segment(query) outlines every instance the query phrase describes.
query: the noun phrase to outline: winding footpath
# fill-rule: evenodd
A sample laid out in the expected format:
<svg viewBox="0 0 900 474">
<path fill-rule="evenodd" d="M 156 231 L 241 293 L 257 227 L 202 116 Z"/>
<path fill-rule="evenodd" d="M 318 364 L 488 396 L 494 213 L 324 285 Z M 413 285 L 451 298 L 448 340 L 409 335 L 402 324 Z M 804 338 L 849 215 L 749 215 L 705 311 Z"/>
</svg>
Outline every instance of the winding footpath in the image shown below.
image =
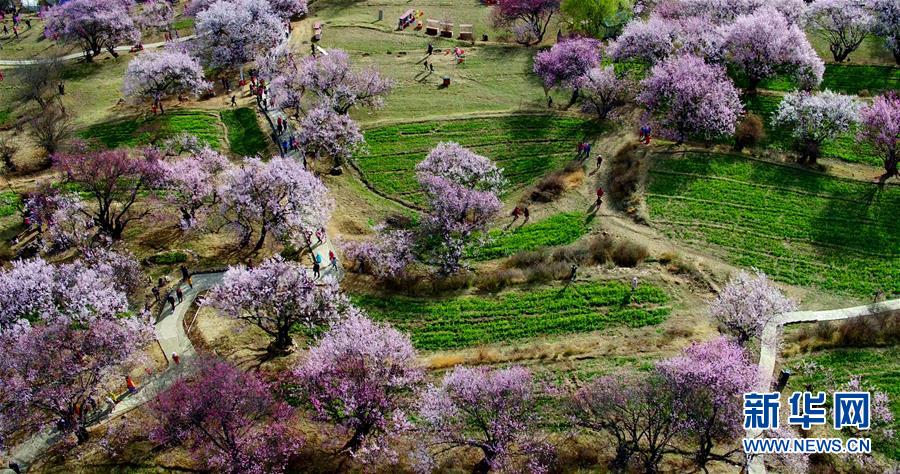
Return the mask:
<svg viewBox="0 0 900 474">
<path fill-rule="evenodd" d="M 761 344 L 759 359 L 759 381 L 756 388 L 756 392 L 767 392 L 771 390 L 773 375 L 778 355 L 779 341 L 779 330 L 786 325 L 800 323 L 843 320 L 858 317 L 867 317 L 900 310 L 900 299 L 886 301 L 859 306 L 840 309 L 819 311 L 798 311 L 780 314 L 770 320 L 764 327 L 760 338 Z M 748 460 L 748 473 L 753 474 L 766 474 L 766 469 L 761 456 L 754 456 Z M 757 438 L 762 436 L 762 430 L 748 430 L 745 438 Z"/>
</svg>

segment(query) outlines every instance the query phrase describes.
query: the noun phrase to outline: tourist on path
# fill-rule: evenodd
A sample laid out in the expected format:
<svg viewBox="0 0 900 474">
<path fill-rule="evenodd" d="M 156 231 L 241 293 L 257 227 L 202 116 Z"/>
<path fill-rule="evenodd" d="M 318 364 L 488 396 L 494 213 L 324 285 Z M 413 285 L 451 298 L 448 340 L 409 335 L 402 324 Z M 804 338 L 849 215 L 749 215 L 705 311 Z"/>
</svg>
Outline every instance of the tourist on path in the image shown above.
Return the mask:
<svg viewBox="0 0 900 474">
<path fill-rule="evenodd" d="M 192 278 L 190 273 L 186 266 L 182 264 L 180 267 L 180 269 L 182 277 L 182 283 L 186 283 L 191 288 L 193 288 L 192 283 Z"/>
<path fill-rule="evenodd" d="M 596 204 L 598 208 L 602 203 L 602 198 L 604 194 L 603 188 L 599 187 L 598 187 L 596 191 L 596 197 L 597 195 Z"/>
<path fill-rule="evenodd" d="M 180 363 L 180 356 L 174 351 L 173 351 L 171 356 L 173 361 L 176 365 L 179 365 Z"/>
<path fill-rule="evenodd" d="M 168 295 L 166 299 L 166 302 L 170 304 L 173 311 L 175 310 L 176 306 L 176 302 L 175 298 L 171 295 Z"/>
<path fill-rule="evenodd" d="M 179 304 L 183 302 L 183 293 L 181 288 L 179 286 L 176 290 L 176 294 L 177 298 Z"/>
</svg>

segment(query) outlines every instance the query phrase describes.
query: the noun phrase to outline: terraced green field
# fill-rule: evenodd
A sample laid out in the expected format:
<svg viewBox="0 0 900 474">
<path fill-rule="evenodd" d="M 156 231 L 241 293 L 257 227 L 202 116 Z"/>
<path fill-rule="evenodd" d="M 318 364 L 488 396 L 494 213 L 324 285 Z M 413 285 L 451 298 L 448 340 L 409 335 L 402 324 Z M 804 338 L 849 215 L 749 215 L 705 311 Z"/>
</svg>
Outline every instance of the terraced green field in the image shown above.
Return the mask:
<svg viewBox="0 0 900 474">
<path fill-rule="evenodd" d="M 369 152 L 355 157 L 357 165 L 367 182 L 378 192 L 417 205 L 425 204 L 414 173 L 415 164 L 423 160 L 436 144 L 443 141 L 455 141 L 495 161 L 504 171 L 510 190 L 529 184 L 537 178 L 560 167 L 575 156 L 578 141 L 600 133 L 602 127 L 591 120 L 535 115 L 516 116 L 400 124 L 366 130 L 365 135 Z"/>
<path fill-rule="evenodd" d="M 220 148 L 223 141 L 223 128 L 216 113 L 191 110 L 173 110 L 161 115 L 133 118 L 96 124 L 88 127 L 80 133 L 83 138 L 96 141 L 107 148 L 115 148 L 125 146 L 131 147 L 149 144 L 185 132 L 189 133 L 207 142 L 213 147 Z"/>
<path fill-rule="evenodd" d="M 895 216 L 900 202 L 900 187 L 888 185 L 882 188 L 874 184 L 840 179 L 798 169 L 721 154 L 686 153 L 667 157 L 661 154 L 654 162 L 646 197 L 652 224 L 670 236 L 720 255 L 738 266 L 759 268 L 779 280 L 793 284 L 811 286 L 859 297 L 869 297 L 881 288 L 889 295 L 900 294 L 900 221 Z"/>
<path fill-rule="evenodd" d="M 831 375 L 838 384 L 846 383 L 852 375 L 860 376 L 864 386 L 871 386 L 888 394 L 891 402 L 890 407 L 894 417 L 894 430 L 900 430 L 900 373 L 897 369 L 897 362 L 900 358 L 900 347 L 895 346 L 886 348 L 870 348 L 830 350 L 797 357 L 788 364 L 796 375 L 791 378 L 786 392 L 807 390 L 807 383 L 815 391 L 825 391 L 830 393 L 833 389 L 828 379 Z M 893 442 L 873 443 L 873 451 L 880 452 L 894 460 L 900 460 L 900 437 L 895 436 Z M 799 365 L 814 362 L 820 369 L 810 371 L 798 370 Z"/>
<path fill-rule="evenodd" d="M 14 214 L 18 211 L 21 200 L 21 198 L 19 194 L 13 191 L 4 191 L 0 193 L 0 217 L 6 217 Z"/>
<path fill-rule="evenodd" d="M 789 131 L 782 127 L 772 127 L 771 118 L 781 101 L 781 96 L 762 94 L 744 97 L 743 101 L 746 109 L 759 115 L 764 119 L 766 131 L 766 144 L 784 150 L 793 150 L 793 139 Z M 850 162 L 863 163 L 879 167 L 883 166 L 883 158 L 878 155 L 876 151 L 866 144 L 858 143 L 855 137 L 855 132 L 851 131 L 833 140 L 826 142 L 821 150 L 823 156 L 839 159 Z"/>
<path fill-rule="evenodd" d="M 509 256 L 519 252 L 533 250 L 544 247 L 564 245 L 574 242 L 589 230 L 584 214 L 575 212 L 557 214 L 543 220 L 521 225 L 521 218 L 514 226 L 507 230 L 499 229 L 489 232 L 489 241 L 470 250 L 469 257 L 477 260 L 487 260 Z"/>
<path fill-rule="evenodd" d="M 670 312 L 667 295 L 661 288 L 642 284 L 633 295 L 632 304 L 628 304 L 630 287 L 624 283 L 612 281 L 571 285 L 567 287 L 545 288 L 526 292 L 512 291 L 489 297 L 469 296 L 438 300 L 421 298 L 357 296 L 352 299 L 376 319 L 387 321 L 402 330 L 409 332 L 416 347 L 426 350 L 459 348 L 478 344 L 512 340 L 537 336 L 598 330 L 615 325 L 637 327 L 662 323 Z"/>
<path fill-rule="evenodd" d="M 221 119 L 226 128 L 230 150 L 234 154 L 241 156 L 253 156 L 264 153 L 268 149 L 269 139 L 261 130 L 254 110 L 247 107 L 243 107 L 235 109 L 221 111 Z"/>
</svg>

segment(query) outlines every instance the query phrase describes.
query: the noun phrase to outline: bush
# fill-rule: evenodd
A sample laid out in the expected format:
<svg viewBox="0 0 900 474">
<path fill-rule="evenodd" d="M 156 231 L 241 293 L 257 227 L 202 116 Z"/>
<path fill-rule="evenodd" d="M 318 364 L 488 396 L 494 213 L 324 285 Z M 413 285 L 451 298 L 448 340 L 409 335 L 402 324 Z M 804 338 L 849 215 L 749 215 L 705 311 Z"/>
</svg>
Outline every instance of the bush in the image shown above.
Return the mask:
<svg viewBox="0 0 900 474">
<path fill-rule="evenodd" d="M 535 202 L 551 202 L 559 198 L 565 190 L 565 183 L 562 175 L 555 173 L 544 178 L 536 185 L 535 189 L 530 196 L 531 200 Z"/>
<path fill-rule="evenodd" d="M 551 256 L 551 260 L 554 262 L 561 262 L 570 264 L 586 262 L 589 260 L 590 254 L 589 250 L 581 246 L 568 246 L 556 249 Z"/>
<path fill-rule="evenodd" d="M 410 216 L 403 214 L 395 213 L 387 216 L 384 220 L 385 225 L 391 228 L 396 229 L 410 229 L 415 226 L 415 221 Z"/>
<path fill-rule="evenodd" d="M 624 267 L 634 267 L 644 261 L 649 254 L 648 250 L 644 246 L 631 241 L 622 241 L 617 244 L 612 252 L 612 260 L 617 266 Z"/>
<path fill-rule="evenodd" d="M 632 197 L 638 189 L 643 173 L 641 163 L 637 160 L 636 153 L 639 147 L 637 143 L 631 142 L 620 150 L 612 159 L 609 173 L 608 194 L 613 202 L 623 208 L 632 205 Z"/>
<path fill-rule="evenodd" d="M 540 250 L 520 252 L 508 258 L 504 263 L 504 267 L 509 268 L 527 269 L 538 266 L 544 263 L 548 256 L 548 249 L 538 249 Z"/>
<path fill-rule="evenodd" d="M 187 256 L 185 253 L 177 251 L 171 251 L 169 252 L 159 253 L 148 258 L 148 261 L 153 264 L 160 265 L 170 265 L 179 264 L 187 261 Z"/>
<path fill-rule="evenodd" d="M 874 316 L 859 317 L 837 322 L 820 322 L 813 326 L 804 327 L 797 335 L 797 339 L 805 351 L 811 351 L 829 348 L 855 348 L 894 345 L 900 343 L 900 310 Z"/>
<path fill-rule="evenodd" d="M 476 288 L 480 290 L 493 293 L 501 290 L 514 283 L 525 279 L 523 271 L 518 269 L 505 269 L 497 271 L 479 275 L 475 283 Z"/>
<path fill-rule="evenodd" d="M 594 264 L 602 264 L 612 260 L 612 252 L 615 245 L 614 239 L 606 234 L 601 234 L 592 239 L 589 245 L 588 250 Z"/>
<path fill-rule="evenodd" d="M 765 137 L 764 125 L 761 117 L 753 113 L 747 113 L 739 122 L 736 127 L 734 138 L 735 138 L 735 149 L 739 151 L 746 147 L 752 147 L 761 142 Z"/>
</svg>

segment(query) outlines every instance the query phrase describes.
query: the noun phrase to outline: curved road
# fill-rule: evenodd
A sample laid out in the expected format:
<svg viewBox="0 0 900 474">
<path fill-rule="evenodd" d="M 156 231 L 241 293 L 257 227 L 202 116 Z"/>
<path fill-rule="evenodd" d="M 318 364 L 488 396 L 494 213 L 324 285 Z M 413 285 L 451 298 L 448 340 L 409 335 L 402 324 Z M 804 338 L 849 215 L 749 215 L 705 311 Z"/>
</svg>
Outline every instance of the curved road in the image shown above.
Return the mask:
<svg viewBox="0 0 900 474">
<path fill-rule="evenodd" d="M 841 309 L 818 311 L 798 311 L 780 314 L 773 318 L 764 326 L 760 339 L 759 373 L 760 375 L 758 384 L 756 388 L 756 392 L 766 392 L 770 391 L 778 353 L 779 340 L 778 333 L 782 326 L 799 323 L 841 320 L 857 317 L 872 316 L 895 311 L 900 311 L 900 298 L 888 301 Z M 761 456 L 756 456 L 748 460 L 748 472 L 752 474 L 764 474 L 766 469 Z M 746 438 L 756 438 L 762 436 L 762 430 L 747 430 Z"/>
<path fill-rule="evenodd" d="M 0 66 L 19 66 L 37 64 L 50 61 L 50 59 L 38 59 L 10 60 L 0 59 Z M 196 35 L 189 35 L 167 42 L 161 42 L 145 44 L 143 49 L 152 49 L 162 47 L 170 43 L 180 43 L 188 41 L 196 37 Z M 54 58 L 55 60 L 64 61 L 79 59 L 84 57 L 84 52 L 78 52 Z M 128 45 L 124 46 L 118 46 L 113 49 L 117 52 L 129 52 L 133 45 Z"/>
</svg>

